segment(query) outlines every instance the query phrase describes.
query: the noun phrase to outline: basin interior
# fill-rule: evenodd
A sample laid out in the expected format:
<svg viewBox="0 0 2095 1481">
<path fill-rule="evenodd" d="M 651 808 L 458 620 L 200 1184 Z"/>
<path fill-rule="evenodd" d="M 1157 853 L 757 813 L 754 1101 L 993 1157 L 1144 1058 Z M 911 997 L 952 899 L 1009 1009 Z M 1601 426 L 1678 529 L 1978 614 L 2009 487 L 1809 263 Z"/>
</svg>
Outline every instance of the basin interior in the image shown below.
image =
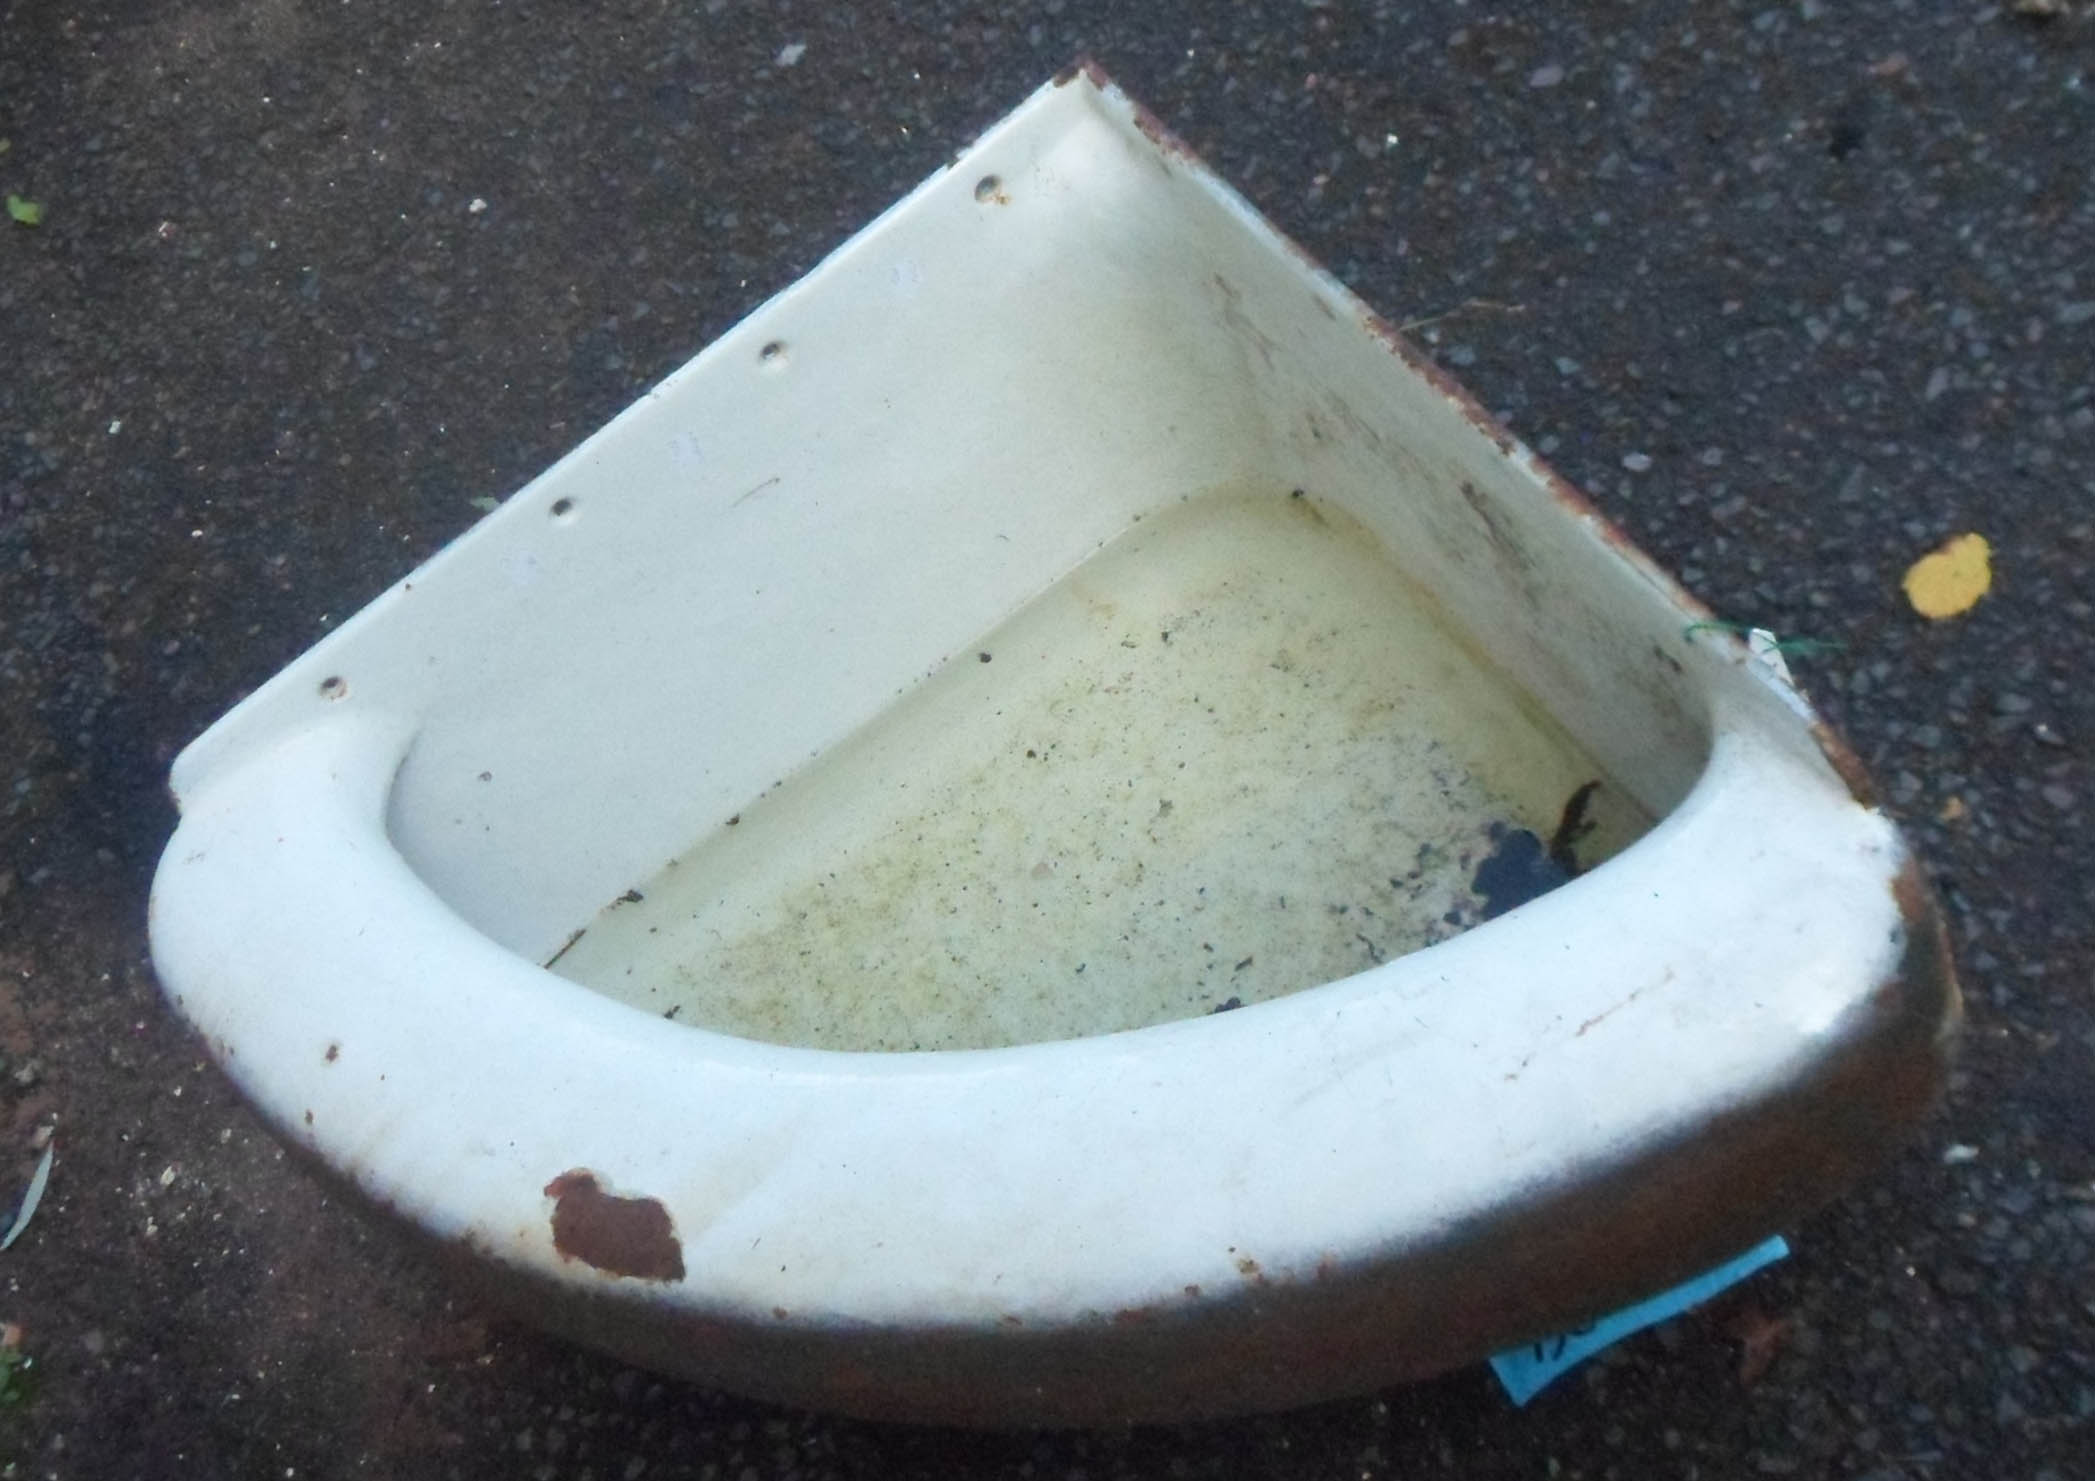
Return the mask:
<svg viewBox="0 0 2095 1481">
<path fill-rule="evenodd" d="M 1110 1032 L 1252 1004 L 1347 976 L 1457 933 L 1619 851 L 1651 822 L 1646 811 L 1516 684 L 1467 645 L 1373 533 L 1338 506 L 1286 487 L 1238 487 L 1182 500 L 1153 513 L 909 689 L 870 722 L 788 772 L 608 905 L 554 956 L 553 971 L 674 1021 L 758 1039 L 832 1049 L 894 1051 L 989 1047 Z"/>
<path fill-rule="evenodd" d="M 1518 445 L 1200 169 L 1095 89 L 1072 83 L 1030 108 L 692 361 L 282 674 L 184 755 L 183 789 L 316 724 L 363 723 L 408 737 L 384 806 L 388 841 L 445 908 L 503 950 L 676 1022 L 793 1044 L 890 1051 L 1002 1045 L 1124 1030 L 1313 987 L 1431 944 L 1554 877 L 1538 861 L 1558 834 L 1588 869 L 1686 797 L 1708 758 L 1715 720 L 1774 705 L 1692 630 L 1702 614 Z"/>
</svg>

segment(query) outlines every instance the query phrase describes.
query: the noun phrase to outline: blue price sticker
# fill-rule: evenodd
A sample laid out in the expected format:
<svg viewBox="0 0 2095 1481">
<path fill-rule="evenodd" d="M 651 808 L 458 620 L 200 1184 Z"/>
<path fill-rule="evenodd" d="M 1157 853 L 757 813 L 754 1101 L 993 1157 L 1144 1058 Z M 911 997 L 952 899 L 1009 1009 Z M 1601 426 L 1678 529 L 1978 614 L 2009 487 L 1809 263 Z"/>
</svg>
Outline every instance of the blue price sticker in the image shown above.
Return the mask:
<svg viewBox="0 0 2095 1481">
<path fill-rule="evenodd" d="M 1493 1356 L 1490 1364 L 1516 1406 L 1523 1406 L 1558 1376 L 1591 1355 L 1636 1332 L 1704 1302 L 1790 1252 L 1784 1239 L 1777 1235 L 1727 1263 L 1667 1291 L 1573 1331 L 1558 1334 Z"/>
</svg>

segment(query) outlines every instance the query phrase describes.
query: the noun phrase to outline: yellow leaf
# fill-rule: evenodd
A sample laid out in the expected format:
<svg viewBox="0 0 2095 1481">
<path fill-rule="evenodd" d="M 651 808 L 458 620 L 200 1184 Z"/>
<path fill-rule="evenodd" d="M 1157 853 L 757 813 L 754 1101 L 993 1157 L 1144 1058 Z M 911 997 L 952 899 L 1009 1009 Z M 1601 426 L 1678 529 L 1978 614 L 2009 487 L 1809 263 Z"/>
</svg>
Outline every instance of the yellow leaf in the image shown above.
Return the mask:
<svg viewBox="0 0 2095 1481">
<path fill-rule="evenodd" d="M 1904 576 L 1903 587 L 1912 607 L 1923 616 L 1937 620 L 1957 616 L 1969 610 L 1991 587 L 1990 543 L 1980 534 L 1968 533 L 1954 537 L 1934 551 L 1914 563 Z"/>
</svg>

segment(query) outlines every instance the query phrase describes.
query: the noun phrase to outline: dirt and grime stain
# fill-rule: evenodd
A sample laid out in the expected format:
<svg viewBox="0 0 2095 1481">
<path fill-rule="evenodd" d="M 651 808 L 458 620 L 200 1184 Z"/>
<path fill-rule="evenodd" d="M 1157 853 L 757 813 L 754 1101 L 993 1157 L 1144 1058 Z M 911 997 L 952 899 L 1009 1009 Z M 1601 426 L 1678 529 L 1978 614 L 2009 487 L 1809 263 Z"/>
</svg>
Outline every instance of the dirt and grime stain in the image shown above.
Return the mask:
<svg viewBox="0 0 2095 1481">
<path fill-rule="evenodd" d="M 1481 523 L 1491 547 L 1508 569 L 1521 579 L 1523 592 L 1528 590 L 1528 584 L 1538 569 L 1537 561 L 1504 510 L 1470 480 L 1465 479 L 1458 485 L 1465 502 Z"/>
<path fill-rule="evenodd" d="M 1471 874 L 1492 846 L 1485 824 L 1525 827 L 1591 866 L 1648 826 L 1633 800 L 1609 787 L 1560 822 L 1567 798 L 1602 769 L 1504 676 L 1480 664 L 1393 568 L 1379 537 L 1301 485 L 1215 492 L 1166 512 L 954 658 L 933 682 L 788 785 L 779 802 L 700 842 L 675 871 L 638 882 L 645 903 L 608 908 L 555 971 L 652 1014 L 773 1042 L 903 1052 L 1073 1037 L 1241 1008 L 1373 968 L 1478 924 Z M 874 793 L 853 755 L 890 777 Z M 859 799 L 881 796 L 878 827 Z"/>
<path fill-rule="evenodd" d="M 1594 829 L 1595 824 L 1587 815 L 1589 806 L 1601 783 L 1596 779 L 1582 784 L 1568 798 L 1548 847 L 1548 858 L 1569 878 L 1576 878 L 1582 871 L 1576 852 L 1577 843 Z"/>
<path fill-rule="evenodd" d="M 549 969 L 571 950 L 583 937 L 587 930 L 586 926 L 575 929 L 566 940 L 541 966 Z"/>
<path fill-rule="evenodd" d="M 556 1201 L 550 1220 L 555 1248 L 565 1259 L 578 1260 L 608 1274 L 649 1280 L 680 1281 L 686 1276 L 681 1247 L 667 1209 L 656 1199 L 618 1196 L 605 1191 L 592 1171 L 578 1168 L 559 1174 L 544 1187 L 544 1194 Z"/>
</svg>

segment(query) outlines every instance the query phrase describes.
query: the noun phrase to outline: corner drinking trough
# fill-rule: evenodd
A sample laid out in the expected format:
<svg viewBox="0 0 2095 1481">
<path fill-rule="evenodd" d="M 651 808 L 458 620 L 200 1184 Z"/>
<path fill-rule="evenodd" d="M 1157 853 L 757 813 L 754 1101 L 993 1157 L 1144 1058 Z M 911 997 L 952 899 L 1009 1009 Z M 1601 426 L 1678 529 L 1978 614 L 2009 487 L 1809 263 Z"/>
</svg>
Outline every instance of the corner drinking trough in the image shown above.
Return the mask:
<svg viewBox="0 0 2095 1481">
<path fill-rule="evenodd" d="M 765 1398 L 874 1416 L 987 1424 L 1120 1422 L 1275 1409 L 1429 1374 L 1623 1305 L 1738 1253 L 1832 1196 L 1898 1143 L 1940 1085 L 1958 999 L 1930 891 L 1854 759 L 1778 669 L 1719 626 L 1560 479 L 1092 68 L 1059 76 L 953 163 L 222 718 L 174 766 L 182 817 L 154 884 L 152 950 L 167 993 L 277 1134 L 428 1240 L 490 1300 L 633 1362 Z"/>
</svg>

